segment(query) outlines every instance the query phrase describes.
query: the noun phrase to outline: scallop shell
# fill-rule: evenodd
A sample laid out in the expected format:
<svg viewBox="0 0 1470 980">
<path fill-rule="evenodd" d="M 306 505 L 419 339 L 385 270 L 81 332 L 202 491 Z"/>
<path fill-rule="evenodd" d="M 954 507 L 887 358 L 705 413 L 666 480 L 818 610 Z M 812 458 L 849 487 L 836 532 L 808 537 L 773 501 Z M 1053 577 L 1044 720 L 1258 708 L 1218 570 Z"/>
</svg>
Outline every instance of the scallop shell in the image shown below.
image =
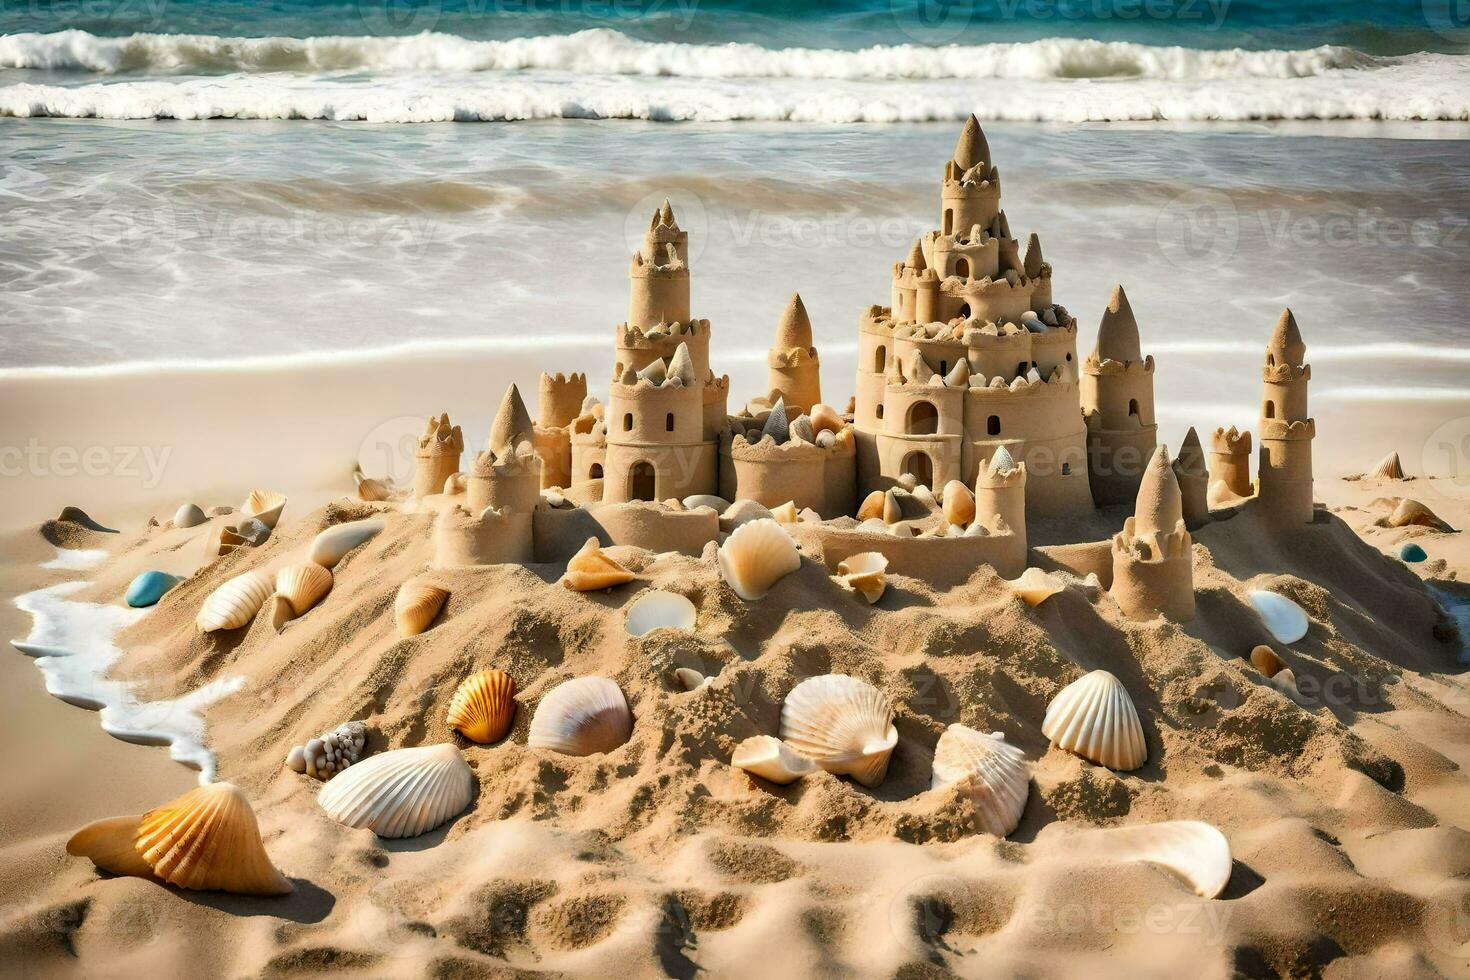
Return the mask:
<svg viewBox="0 0 1470 980">
<path fill-rule="evenodd" d="M 288 498 L 279 492 L 256 489 L 251 491 L 240 509 L 244 516 L 258 518 L 268 529 L 275 529 Z"/>
<path fill-rule="evenodd" d="M 876 602 L 886 590 L 886 570 L 889 561 L 881 552 L 863 552 L 852 555 L 840 562 L 834 579 L 840 584 L 861 594 L 870 605 Z"/>
<path fill-rule="evenodd" d="M 285 895 L 294 888 L 274 866 L 265 851 L 254 812 L 241 790 L 226 781 L 199 787 L 139 817 L 125 817 L 99 821 L 81 829 L 67 842 L 68 853 L 91 858 L 100 868 L 117 874 L 150 876 L 185 889 L 218 890 L 250 895 Z"/>
<path fill-rule="evenodd" d="M 568 755 L 583 756 L 612 751 L 626 742 L 632 734 L 633 718 L 622 691 L 614 681 L 601 677 L 583 677 L 567 681 L 550 691 L 538 704 L 530 726 L 527 742 L 528 746 L 548 749 Z"/>
<path fill-rule="evenodd" d="M 951 724 L 940 737 L 936 746 L 931 783 L 932 789 L 954 784 L 972 803 L 976 820 L 981 829 L 998 837 L 1005 837 L 1018 825 L 1029 794 L 1029 770 L 1022 750 L 1006 741 L 1003 732 L 986 734 L 960 724 Z"/>
<path fill-rule="evenodd" d="M 566 572 L 561 581 L 565 587 L 574 591 L 585 592 L 611 588 L 631 581 L 636 577 L 633 573 L 605 553 L 596 537 L 589 537 L 581 549 L 569 560 Z"/>
<path fill-rule="evenodd" d="M 794 501 L 789 501 L 771 510 L 772 518 L 780 524 L 796 524 L 799 520 L 799 513 Z"/>
<path fill-rule="evenodd" d="M 789 784 L 819 769 L 816 763 L 798 753 L 780 739 L 767 735 L 757 735 L 744 740 L 735 748 L 731 764 L 770 782 L 782 785 Z"/>
<path fill-rule="evenodd" d="M 740 597 L 747 600 L 757 600 L 765 596 L 778 580 L 801 566 L 800 554 L 790 536 L 774 519 L 760 519 L 737 527 L 718 549 L 718 562 L 723 578 Z"/>
<path fill-rule="evenodd" d="M 313 562 L 329 569 L 333 568 L 350 552 L 382 531 L 385 525 L 381 519 L 369 519 L 338 524 L 328 528 L 319 533 L 310 547 L 308 558 Z"/>
<path fill-rule="evenodd" d="M 630 636 L 641 637 L 655 629 L 670 628 L 681 630 L 693 629 L 697 616 L 697 611 L 693 603 L 683 595 L 663 590 L 646 590 L 627 607 L 625 617 L 625 627 Z"/>
<path fill-rule="evenodd" d="M 1143 765 L 1147 757 L 1147 749 L 1140 720 L 1128 692 L 1117 678 L 1106 670 L 1094 670 L 1066 687 L 1053 698 L 1046 711 L 1041 731 L 1053 744 L 1112 770 L 1131 771 Z"/>
<path fill-rule="evenodd" d="M 1228 841 L 1220 831 L 1208 823 L 1185 820 L 1087 831 L 1077 835 L 1069 849 L 1069 853 L 1083 853 L 1106 863 L 1147 862 L 1157 864 L 1180 876 L 1203 898 L 1213 899 L 1223 892 L 1231 877 L 1233 862 Z"/>
<path fill-rule="evenodd" d="M 174 526 L 180 528 L 190 528 L 206 522 L 209 518 L 198 505 L 193 503 L 184 503 L 178 508 L 173 518 Z"/>
<path fill-rule="evenodd" d="M 891 754 L 897 743 L 897 732 L 892 722 L 892 707 L 887 696 L 867 682 L 846 675 L 830 674 L 807 679 L 796 686 L 786 697 L 781 713 L 780 734 L 795 752 L 811 759 L 824 770 L 836 774 L 849 774 L 865 786 L 874 787 L 883 781 Z"/>
<path fill-rule="evenodd" d="M 814 430 L 819 433 L 823 431 L 839 432 L 847 425 L 840 414 L 832 407 L 821 402 L 812 406 L 810 416 Z"/>
<path fill-rule="evenodd" d="M 390 500 L 394 495 L 391 486 L 386 482 L 365 476 L 360 469 L 354 470 L 353 477 L 358 498 L 364 501 L 375 502 Z"/>
<path fill-rule="evenodd" d="M 476 785 L 475 776 L 458 748 L 447 743 L 388 751 L 359 762 L 328 781 L 318 795 L 318 803 L 330 818 L 355 829 L 367 828 L 381 838 L 404 838 L 417 836 L 438 827 L 465 810 L 471 802 Z"/>
<path fill-rule="evenodd" d="M 303 615 L 317 604 L 332 588 L 333 578 L 331 571 L 316 563 L 303 563 L 282 568 L 275 576 L 275 594 L 287 601 L 295 617 Z"/>
<path fill-rule="evenodd" d="M 405 638 L 419 635 L 428 629 L 449 596 L 448 590 L 429 584 L 410 581 L 403 584 L 398 591 L 394 606 L 399 636 Z"/>
<path fill-rule="evenodd" d="M 1278 642 L 1285 644 L 1295 643 L 1303 638 L 1308 631 L 1310 623 L 1306 612 L 1292 600 L 1277 593 L 1256 589 L 1249 594 L 1250 602 L 1262 619 L 1267 629 Z"/>
<path fill-rule="evenodd" d="M 976 499 L 974 495 L 962 481 L 952 480 L 943 487 L 943 511 L 946 523 L 966 527 L 973 521 L 976 513 Z"/>
<path fill-rule="evenodd" d="M 266 572 L 253 571 L 229 579 L 213 591 L 205 600 L 196 618 L 196 625 L 203 632 L 237 629 L 246 625 L 251 621 L 272 593 L 272 580 Z"/>
<path fill-rule="evenodd" d="M 1397 451 L 1392 451 L 1379 462 L 1369 474 L 1374 477 L 1399 480 L 1404 480 L 1404 471 Z"/>
<path fill-rule="evenodd" d="M 1272 678 L 1286 668 L 1286 664 L 1282 659 L 1271 647 L 1264 645 L 1258 645 L 1252 649 L 1249 659 L 1261 674 L 1268 679 Z"/>
<path fill-rule="evenodd" d="M 1030 607 L 1036 607 L 1048 598 L 1065 590 L 1065 584 L 1059 577 L 1045 572 L 1038 568 L 1030 567 L 1016 580 L 1007 580 L 1006 585 Z"/>
<path fill-rule="evenodd" d="M 514 682 L 508 674 L 495 668 L 473 674 L 460 684 L 451 700 L 447 716 L 448 724 L 470 740 L 482 744 L 490 744 L 503 738 L 510 729 L 516 708 Z"/>
</svg>

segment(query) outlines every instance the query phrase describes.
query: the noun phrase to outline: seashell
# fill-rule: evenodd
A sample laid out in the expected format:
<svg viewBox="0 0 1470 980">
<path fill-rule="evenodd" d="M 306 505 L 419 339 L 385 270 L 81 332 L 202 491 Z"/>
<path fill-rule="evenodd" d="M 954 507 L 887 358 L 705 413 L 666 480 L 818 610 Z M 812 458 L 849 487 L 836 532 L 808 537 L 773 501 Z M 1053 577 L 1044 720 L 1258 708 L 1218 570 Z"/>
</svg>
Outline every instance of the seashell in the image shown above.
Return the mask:
<svg viewBox="0 0 1470 980">
<path fill-rule="evenodd" d="M 567 570 L 561 581 L 567 589 L 584 592 L 610 588 L 633 581 L 635 574 L 605 554 L 596 537 L 589 537 L 581 549 L 568 561 Z"/>
<path fill-rule="evenodd" d="M 798 753 L 780 739 L 767 735 L 757 735 L 744 740 L 737 745 L 732 758 L 732 765 L 770 782 L 782 785 L 789 784 L 819 769 L 816 763 Z"/>
<path fill-rule="evenodd" d="M 864 785 L 874 787 L 883 781 L 891 754 L 897 743 L 897 731 L 892 722 L 892 707 L 888 697 L 867 682 L 846 675 L 830 674 L 807 679 L 796 686 L 786 697 L 781 714 L 780 735 L 794 751 L 813 760 L 822 769 L 835 774 L 848 774 Z"/>
<path fill-rule="evenodd" d="M 418 635 L 427 630 L 442 608 L 450 593 L 441 587 L 410 580 L 403 584 L 398 591 L 394 606 L 399 636 L 405 638 Z"/>
<path fill-rule="evenodd" d="M 1056 746 L 1113 770 L 1130 771 L 1143 765 L 1147 757 L 1147 750 L 1141 723 L 1128 692 L 1117 678 L 1106 670 L 1094 670 L 1066 687 L 1048 704 L 1041 732 Z"/>
<path fill-rule="evenodd" d="M 447 743 L 394 750 L 371 756 L 329 781 L 318 794 L 318 803 L 330 818 L 355 829 L 367 828 L 381 838 L 404 838 L 417 836 L 438 827 L 465 810 L 471 803 L 477 780 L 458 747 Z"/>
<path fill-rule="evenodd" d="M 730 508 L 731 504 L 723 498 L 712 494 L 698 494 L 683 498 L 682 503 L 686 509 L 691 510 L 701 507 L 709 507 L 714 509 L 717 513 L 722 514 Z"/>
<path fill-rule="evenodd" d="M 1398 453 L 1393 451 L 1383 458 L 1370 472 L 1370 476 L 1388 479 L 1403 480 L 1405 476 Z"/>
<path fill-rule="evenodd" d="M 1037 606 L 1048 598 L 1065 590 L 1065 584 L 1059 577 L 1047 573 L 1036 567 L 1029 567 L 1017 580 L 1007 580 L 1006 583 L 1016 595 L 1033 608 Z"/>
<path fill-rule="evenodd" d="M 113 818 L 88 825 L 73 835 L 66 846 L 69 854 L 91 858 L 101 869 L 117 874 L 154 878 L 190 890 L 218 890 L 250 895 L 285 895 L 294 889 L 270 861 L 262 843 L 255 815 L 246 797 L 232 783 L 220 782 L 197 788 L 140 816 Z"/>
<path fill-rule="evenodd" d="M 514 682 L 509 675 L 499 669 L 489 669 L 473 674 L 462 682 L 453 695 L 447 714 L 448 724 L 470 740 L 482 744 L 490 744 L 503 738 L 510 729 L 516 708 Z"/>
<path fill-rule="evenodd" d="M 251 491 L 239 510 L 244 516 L 258 518 L 268 529 L 275 529 L 288 498 L 279 492 L 255 489 Z"/>
<path fill-rule="evenodd" d="M 1413 542 L 1407 542 L 1400 548 L 1399 555 L 1400 560 L 1406 563 L 1420 563 L 1427 560 L 1427 553 L 1422 546 Z"/>
<path fill-rule="evenodd" d="M 633 718 L 622 691 L 614 681 L 601 677 L 583 677 L 566 681 L 549 692 L 538 704 L 530 726 L 526 745 L 575 756 L 584 756 L 612 751 L 626 742 L 632 734 Z"/>
<path fill-rule="evenodd" d="M 1403 498 L 1396 503 L 1392 512 L 1387 520 L 1390 527 L 1402 527 L 1411 525 L 1424 526 L 1450 534 L 1455 530 L 1439 517 L 1423 503 L 1412 498 Z"/>
<path fill-rule="evenodd" d="M 333 587 L 333 575 L 329 570 L 315 563 L 302 563 L 280 569 L 275 576 L 274 586 L 276 597 L 286 602 L 287 619 L 302 616 L 319 602 Z"/>
<path fill-rule="evenodd" d="M 816 433 L 815 440 L 815 444 L 822 448 L 831 448 L 837 443 L 837 436 L 830 430 L 823 430 Z"/>
<path fill-rule="evenodd" d="M 772 519 L 772 512 L 763 505 L 756 501 L 746 499 L 737 501 L 720 514 L 720 520 L 721 528 L 731 530 L 744 524 L 761 519 Z"/>
<path fill-rule="evenodd" d="M 1233 864 L 1228 841 L 1218 829 L 1202 821 L 1170 821 L 1158 823 L 1086 831 L 1073 838 L 1068 849 L 1069 853 L 1082 854 L 1108 864 L 1143 862 L 1157 864 L 1185 880 L 1201 898 L 1212 899 L 1221 894 L 1230 880 Z"/>
<path fill-rule="evenodd" d="M 269 575 L 262 571 L 253 571 L 229 579 L 213 591 L 205 600 L 196 618 L 196 625 L 203 632 L 237 629 L 246 625 L 251 621 L 272 593 L 272 581 Z"/>
<path fill-rule="evenodd" d="M 634 637 L 641 637 L 653 630 L 663 628 L 686 630 L 694 629 L 698 611 L 689 599 L 677 593 L 652 589 L 644 592 L 628 606 L 625 615 L 625 630 Z"/>
<path fill-rule="evenodd" d="M 1267 645 L 1258 645 L 1252 649 L 1249 660 L 1265 678 L 1270 679 L 1286 668 L 1285 662 Z"/>
<path fill-rule="evenodd" d="M 886 590 L 886 568 L 889 560 L 881 552 L 863 552 L 851 555 L 839 563 L 836 575 L 832 577 L 843 587 L 854 590 L 863 596 L 869 604 L 876 603 Z"/>
<path fill-rule="evenodd" d="M 303 745 L 293 746 L 287 755 L 286 766 L 292 770 L 324 781 L 361 760 L 366 755 L 367 727 L 363 721 L 349 721 L 308 741 Z"/>
<path fill-rule="evenodd" d="M 811 444 L 815 439 L 815 433 L 812 421 L 808 415 L 803 414 L 792 420 L 789 426 L 789 433 L 791 440 Z"/>
<path fill-rule="evenodd" d="M 789 501 L 771 510 L 772 518 L 780 524 L 794 524 L 799 522 L 799 513 L 794 501 Z"/>
<path fill-rule="evenodd" d="M 718 563 L 723 578 L 740 597 L 747 600 L 759 600 L 784 576 L 797 570 L 801 564 L 801 558 L 791 537 L 774 519 L 760 519 L 737 527 L 718 549 Z"/>
<path fill-rule="evenodd" d="M 761 432 L 761 439 L 769 435 L 777 445 L 786 443 L 790 436 L 787 410 L 784 401 L 784 397 L 778 397 L 776 402 L 763 425 Z"/>
<path fill-rule="evenodd" d="M 149 607 L 157 603 L 174 585 L 183 580 L 182 577 L 151 569 L 142 573 L 133 579 L 125 593 L 125 601 L 130 607 L 139 608 Z"/>
<path fill-rule="evenodd" d="M 946 523 L 966 527 L 973 521 L 976 511 L 976 498 L 964 483 L 953 479 L 943 487 L 943 511 Z"/>
<path fill-rule="evenodd" d="M 821 402 L 812 406 L 810 416 L 813 428 L 818 433 L 829 431 L 835 434 L 843 430 L 846 424 L 840 414 L 832 407 Z"/>
<path fill-rule="evenodd" d="M 105 533 L 120 533 L 115 529 L 107 527 L 98 522 L 82 509 L 71 504 L 63 507 L 54 521 L 76 524 L 88 530 Z"/>
<path fill-rule="evenodd" d="M 364 501 L 372 502 L 389 501 L 393 496 L 393 490 L 386 482 L 372 478 L 366 477 L 359 468 L 352 472 L 358 498 Z"/>
<path fill-rule="evenodd" d="M 189 528 L 205 523 L 208 519 L 205 513 L 197 504 L 191 503 L 181 504 L 173 518 L 174 527 Z"/>
<path fill-rule="evenodd" d="M 882 519 L 886 525 L 893 525 L 903 520 L 902 509 L 897 496 L 892 489 L 884 493 Z"/>
<path fill-rule="evenodd" d="M 1004 838 L 1017 827 L 1024 810 L 1029 793 L 1029 770 L 1022 750 L 1007 742 L 1003 733 L 983 733 L 961 724 L 951 724 L 939 738 L 934 755 L 931 789 L 955 784 L 972 803 L 977 823 L 983 831 Z"/>
<path fill-rule="evenodd" d="M 883 491 L 874 490 L 867 495 L 857 511 L 856 518 L 859 522 L 873 519 L 882 519 L 884 515 L 886 497 Z"/>
<path fill-rule="evenodd" d="M 338 524 L 321 531 L 313 541 L 308 554 L 309 560 L 332 570 L 350 552 L 382 531 L 385 525 L 381 519 L 372 518 Z"/>
<path fill-rule="evenodd" d="M 254 547 L 264 543 L 270 536 L 271 528 L 257 518 L 250 517 L 226 528 L 244 542 Z"/>
<path fill-rule="evenodd" d="M 694 691 L 712 682 L 713 677 L 707 677 L 700 672 L 691 668 L 679 667 L 672 672 L 675 682 L 683 691 Z"/>
<path fill-rule="evenodd" d="M 1304 637 L 1308 631 L 1310 623 L 1306 612 L 1295 602 L 1280 594 L 1263 590 L 1254 590 L 1249 595 L 1249 600 L 1273 637 L 1279 642 L 1285 644 L 1295 643 Z"/>
</svg>

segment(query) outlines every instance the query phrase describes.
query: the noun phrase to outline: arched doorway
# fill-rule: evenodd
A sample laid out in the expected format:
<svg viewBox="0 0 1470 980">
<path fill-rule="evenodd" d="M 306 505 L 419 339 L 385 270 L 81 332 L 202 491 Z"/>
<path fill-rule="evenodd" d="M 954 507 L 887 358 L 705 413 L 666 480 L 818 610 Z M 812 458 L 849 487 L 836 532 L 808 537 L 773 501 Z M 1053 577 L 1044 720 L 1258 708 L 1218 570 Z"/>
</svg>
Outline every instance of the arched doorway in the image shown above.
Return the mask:
<svg viewBox="0 0 1470 980">
<path fill-rule="evenodd" d="M 906 432 L 911 435 L 921 435 L 936 434 L 938 427 L 938 415 L 937 408 L 929 401 L 919 401 L 910 406 L 908 415 Z"/>
<path fill-rule="evenodd" d="M 904 460 L 902 466 L 904 474 L 910 474 L 914 476 L 919 484 L 932 487 L 933 479 L 933 464 L 927 453 L 916 451 L 909 454 Z"/>
<path fill-rule="evenodd" d="M 602 480 L 604 475 L 603 467 L 600 463 L 593 463 L 589 469 L 588 480 Z"/>
<path fill-rule="evenodd" d="M 652 464 L 645 461 L 635 463 L 630 472 L 628 496 L 629 500 L 652 501 L 656 499 L 656 474 Z"/>
</svg>

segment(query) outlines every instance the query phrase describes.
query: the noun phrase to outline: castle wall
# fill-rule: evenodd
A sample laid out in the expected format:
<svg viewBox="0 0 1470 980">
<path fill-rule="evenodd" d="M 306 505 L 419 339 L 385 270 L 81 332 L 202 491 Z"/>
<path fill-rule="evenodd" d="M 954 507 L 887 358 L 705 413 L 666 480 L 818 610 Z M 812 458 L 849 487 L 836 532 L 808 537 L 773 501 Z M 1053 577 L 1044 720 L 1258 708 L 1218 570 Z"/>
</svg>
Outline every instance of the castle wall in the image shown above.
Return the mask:
<svg viewBox="0 0 1470 980">
<path fill-rule="evenodd" d="M 700 556 L 706 544 L 719 538 L 718 515 L 709 510 L 674 511 L 659 503 L 595 504 L 580 508 L 543 509 L 535 513 L 535 561 L 543 563 L 564 562 L 577 552 L 589 537 L 597 537 L 602 546 L 628 545 L 659 553 L 672 551 L 691 556 Z"/>
<path fill-rule="evenodd" d="M 520 512 L 534 510 L 540 501 L 541 477 L 541 466 L 539 458 L 533 454 L 527 459 L 509 458 L 503 463 L 488 467 L 478 462 L 468 474 L 466 482 L 467 506 L 471 513 L 478 514 L 487 508 Z"/>
<path fill-rule="evenodd" d="M 681 343 L 688 349 L 695 371 L 695 377 L 702 380 L 708 377 L 710 369 L 710 330 L 708 320 L 698 320 L 691 322 L 681 322 L 680 330 L 646 335 L 637 329 L 622 325 L 615 329 L 615 357 L 613 378 L 620 378 L 626 369 L 640 371 L 657 359 L 670 360 Z"/>
<path fill-rule="evenodd" d="M 1183 555 L 1156 560 L 1142 560 L 1119 544 L 1115 544 L 1113 551 L 1113 575 L 1110 592 L 1126 616 L 1136 621 L 1147 621 L 1161 616 L 1176 622 L 1187 622 L 1195 617 L 1196 607 L 1192 576 L 1191 554 L 1187 549 Z"/>
<path fill-rule="evenodd" d="M 1307 524 L 1314 520 L 1314 495 L 1312 449 L 1315 427 L 1312 421 L 1289 423 L 1263 421 L 1258 472 L 1259 485 L 1258 502 L 1270 517 L 1287 524 Z"/>
<path fill-rule="evenodd" d="M 443 493 L 445 482 L 458 471 L 461 457 L 459 453 L 435 452 L 420 452 L 416 454 L 415 467 L 414 498 Z"/>
<path fill-rule="evenodd" d="M 538 411 L 537 424 L 546 429 L 567 428 L 580 415 L 587 396 L 587 380 L 585 374 L 574 373 L 566 377 L 559 372 L 554 375 L 542 373 L 538 386 Z"/>
<path fill-rule="evenodd" d="M 531 511 L 478 514 L 456 506 L 441 512 L 436 516 L 433 529 L 434 567 L 531 563 L 535 558 L 533 543 L 533 515 Z"/>
<path fill-rule="evenodd" d="M 1081 404 L 1086 417 L 1088 440 L 1088 465 L 1093 498 L 1099 506 L 1134 502 L 1145 467 L 1157 443 L 1157 425 L 1154 413 L 1154 363 L 1151 356 L 1125 365 L 1110 360 L 1101 363 L 1090 357 L 1084 365 L 1081 380 Z"/>
<path fill-rule="evenodd" d="M 1027 568 L 1025 542 L 1015 534 L 983 535 L 921 538 L 897 536 L 886 532 L 806 522 L 799 522 L 786 528 L 805 555 L 819 557 L 831 570 L 851 555 L 867 552 L 879 552 L 889 560 L 888 573 L 914 577 L 940 588 L 949 588 L 967 581 L 979 565 L 989 565 L 1005 578 L 1016 578 Z"/>
<path fill-rule="evenodd" d="M 541 488 L 561 487 L 566 488 L 572 484 L 572 453 L 569 429 L 562 427 L 546 428 L 538 424 L 534 428 L 533 446 L 541 462 Z"/>
</svg>

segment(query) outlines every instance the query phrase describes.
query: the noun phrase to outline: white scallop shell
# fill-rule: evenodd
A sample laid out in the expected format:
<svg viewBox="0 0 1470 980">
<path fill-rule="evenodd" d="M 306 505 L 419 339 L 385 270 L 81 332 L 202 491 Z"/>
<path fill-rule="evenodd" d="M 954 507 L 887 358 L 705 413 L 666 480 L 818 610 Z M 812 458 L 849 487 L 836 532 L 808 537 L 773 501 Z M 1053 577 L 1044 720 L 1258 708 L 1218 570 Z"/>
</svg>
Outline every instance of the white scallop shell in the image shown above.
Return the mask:
<svg viewBox="0 0 1470 980">
<path fill-rule="evenodd" d="M 1147 749 L 1140 720 L 1128 692 L 1117 678 L 1106 670 L 1094 670 L 1066 687 L 1053 698 L 1047 708 L 1041 732 L 1055 745 L 1093 762 L 1118 771 L 1130 771 L 1143 765 L 1147 757 Z"/>
<path fill-rule="evenodd" d="M 207 521 L 208 517 L 198 505 L 193 503 L 185 503 L 180 506 L 174 515 L 173 522 L 175 527 L 184 528 L 194 527 Z"/>
<path fill-rule="evenodd" d="M 1029 769 L 1022 750 L 1006 741 L 1003 732 L 986 734 L 960 724 L 951 724 L 939 738 L 934 755 L 931 789 L 954 784 L 971 800 L 977 824 L 986 832 L 1002 838 L 1015 829 L 1023 813 L 1029 793 Z"/>
<path fill-rule="evenodd" d="M 883 782 L 891 753 L 897 743 L 897 732 L 892 722 L 892 707 L 888 697 L 867 682 L 846 675 L 830 674 L 806 679 L 791 690 L 782 706 L 780 736 L 799 754 L 812 759 L 819 766 L 830 773 L 851 775 L 862 784 L 872 787 Z"/>
<path fill-rule="evenodd" d="M 1180 876 L 1203 898 L 1212 899 L 1222 893 L 1230 879 L 1233 865 L 1229 843 L 1220 831 L 1208 823 L 1187 820 L 1095 830 L 1079 834 L 1070 850 L 1083 852 L 1108 863 L 1143 861 L 1157 864 Z"/>
<path fill-rule="evenodd" d="M 664 628 L 688 630 L 694 627 L 698 613 L 693 603 L 683 595 L 663 590 L 646 590 L 628 607 L 625 616 L 625 628 L 630 635 L 640 637 L 655 629 Z"/>
<path fill-rule="evenodd" d="M 735 749 L 732 759 L 732 765 L 774 783 L 782 785 L 791 783 L 818 769 L 815 762 L 801 755 L 780 739 L 767 735 L 758 735 L 743 740 Z"/>
<path fill-rule="evenodd" d="M 246 517 L 253 517 L 260 521 L 268 528 L 274 531 L 288 498 L 280 492 L 256 489 L 251 491 L 246 500 L 241 506 L 240 511 Z"/>
<path fill-rule="evenodd" d="M 772 518 L 753 520 L 736 528 L 718 549 L 718 563 L 723 578 L 739 596 L 747 600 L 757 600 L 763 597 L 778 580 L 801 567 L 801 557 L 789 534 Z"/>
<path fill-rule="evenodd" d="M 249 623 L 273 592 L 272 578 L 262 571 L 253 571 L 229 579 L 213 591 L 205 600 L 196 618 L 196 625 L 203 632 L 236 629 Z"/>
<path fill-rule="evenodd" d="M 550 749 L 567 755 L 584 756 L 612 751 L 626 742 L 632 734 L 633 718 L 622 691 L 614 681 L 601 677 L 583 677 L 566 681 L 548 693 L 538 704 L 530 726 L 527 742 L 528 746 Z"/>
<path fill-rule="evenodd" d="M 436 745 L 399 749 L 371 756 L 334 776 L 320 791 L 317 801 L 329 817 L 349 827 L 371 829 L 379 838 L 411 838 L 438 827 L 466 809 L 472 798 L 477 780 L 457 746 L 445 743 Z"/>
<path fill-rule="evenodd" d="M 319 533 L 310 547 L 309 560 L 329 569 L 334 568 L 346 554 L 382 531 L 385 525 L 381 519 L 372 518 L 332 526 Z"/>
<path fill-rule="evenodd" d="M 1296 642 L 1303 638 L 1309 630 L 1310 622 L 1306 612 L 1295 601 L 1277 593 L 1256 589 L 1249 594 L 1250 601 L 1271 634 L 1279 642 L 1287 644 Z"/>
</svg>

